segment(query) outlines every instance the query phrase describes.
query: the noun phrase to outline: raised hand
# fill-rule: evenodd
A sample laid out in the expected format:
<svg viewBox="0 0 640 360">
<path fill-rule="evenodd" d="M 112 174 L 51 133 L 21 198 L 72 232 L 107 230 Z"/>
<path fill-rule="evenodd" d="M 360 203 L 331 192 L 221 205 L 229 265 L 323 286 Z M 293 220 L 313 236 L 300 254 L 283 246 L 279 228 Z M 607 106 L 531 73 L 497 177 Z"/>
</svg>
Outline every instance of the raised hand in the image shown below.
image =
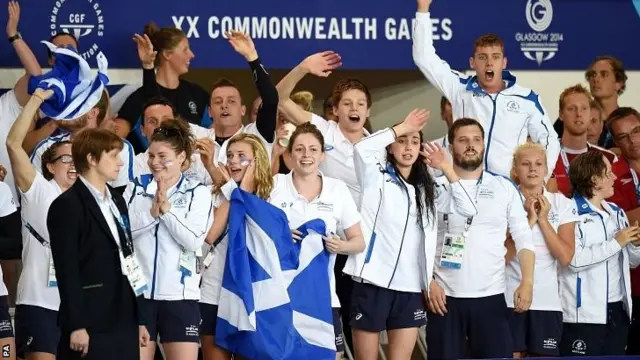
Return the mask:
<svg viewBox="0 0 640 360">
<path fill-rule="evenodd" d="M 215 156 L 215 144 L 212 139 L 206 137 L 197 140 L 195 144 L 195 148 L 199 151 L 200 158 L 205 167 L 206 168 L 213 165 L 213 160 Z"/>
<path fill-rule="evenodd" d="M 417 0 L 417 4 L 418 12 L 429 12 L 430 6 L 432 2 L 432 0 Z"/>
<path fill-rule="evenodd" d="M 246 60 L 250 62 L 256 60 L 258 57 L 257 51 L 253 42 L 249 35 L 245 33 L 237 31 L 232 31 L 225 32 L 225 35 L 228 39 L 229 42 L 236 52 L 243 56 Z"/>
<path fill-rule="evenodd" d="M 138 34 L 134 34 L 133 41 L 137 44 L 138 55 L 140 60 L 142 64 L 144 69 L 153 69 L 155 66 L 155 60 L 157 55 L 157 51 L 155 51 L 152 43 L 149 37 L 145 34 L 142 36 Z"/>
<path fill-rule="evenodd" d="M 424 161 L 426 165 L 437 170 L 441 170 L 443 164 L 449 163 L 448 157 L 443 148 L 437 143 L 427 143 L 429 142 L 421 144 L 423 145 L 422 151 L 421 149 L 420 154 L 424 157 Z"/>
<path fill-rule="evenodd" d="M 326 51 L 324 52 L 316 53 L 306 58 L 300 65 L 303 68 L 308 72 L 314 75 L 321 77 L 328 77 L 332 72 L 334 70 L 341 66 L 342 64 L 340 55 L 332 51 Z"/>
<path fill-rule="evenodd" d="M 18 2 L 13 0 L 8 2 L 8 19 L 6 27 L 7 36 L 10 37 L 15 36 L 18 32 L 18 25 L 20 17 L 20 6 Z"/>
</svg>

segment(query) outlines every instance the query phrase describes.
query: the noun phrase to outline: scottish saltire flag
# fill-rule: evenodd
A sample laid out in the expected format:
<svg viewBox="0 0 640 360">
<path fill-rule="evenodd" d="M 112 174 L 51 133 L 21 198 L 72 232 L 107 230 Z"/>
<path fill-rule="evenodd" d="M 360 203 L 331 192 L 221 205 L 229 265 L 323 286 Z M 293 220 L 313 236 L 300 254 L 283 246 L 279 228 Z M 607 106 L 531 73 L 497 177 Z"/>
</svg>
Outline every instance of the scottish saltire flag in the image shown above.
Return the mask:
<svg viewBox="0 0 640 360">
<path fill-rule="evenodd" d="M 231 352 L 252 360 L 291 360 L 296 359 L 335 360 L 335 338 L 333 329 L 328 264 L 330 255 L 324 248 L 322 237 L 325 233 L 325 223 L 321 220 L 313 220 L 299 227 L 304 236 L 301 242 L 294 242 L 284 212 L 265 201 L 238 188 L 232 192 L 228 229 L 229 243 L 218 310 L 216 333 L 216 343 Z"/>
<path fill-rule="evenodd" d="M 42 41 L 54 55 L 56 60 L 53 69 L 48 73 L 38 76 L 34 76 L 29 79 L 28 90 L 29 94 L 33 94 L 36 89 L 40 88 L 45 90 L 50 89 L 54 91 L 54 95 L 42 104 L 40 109 L 47 117 L 57 120 L 71 120 L 81 117 L 91 110 L 100 100 L 104 88 L 108 82 L 107 71 L 108 63 L 104 54 L 100 53 L 96 56 L 98 67 L 98 74 L 94 76 L 87 62 L 77 52 L 73 47 L 58 47 L 46 41 Z"/>
</svg>

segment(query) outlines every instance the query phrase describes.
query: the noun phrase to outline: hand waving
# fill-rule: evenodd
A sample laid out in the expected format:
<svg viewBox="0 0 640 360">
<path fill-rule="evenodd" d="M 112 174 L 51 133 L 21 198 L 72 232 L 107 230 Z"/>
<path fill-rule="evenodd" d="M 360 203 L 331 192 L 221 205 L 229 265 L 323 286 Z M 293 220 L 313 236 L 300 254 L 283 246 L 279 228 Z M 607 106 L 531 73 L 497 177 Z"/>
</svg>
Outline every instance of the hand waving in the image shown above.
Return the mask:
<svg viewBox="0 0 640 360">
<path fill-rule="evenodd" d="M 441 170 L 443 164 L 448 163 L 448 157 L 443 148 L 437 143 L 427 143 L 429 142 L 421 144 L 423 145 L 423 150 L 420 151 L 420 155 L 424 156 L 424 161 L 426 165 L 432 168 L 437 170 Z"/>
<path fill-rule="evenodd" d="M 157 51 L 155 51 L 152 43 L 149 37 L 145 34 L 142 36 L 138 34 L 134 34 L 133 41 L 137 44 L 138 55 L 140 60 L 142 64 L 144 69 L 153 69 L 155 60 L 157 55 Z"/>
<path fill-rule="evenodd" d="M 327 51 L 323 52 L 317 53 L 306 58 L 300 65 L 303 68 L 312 74 L 321 77 L 328 77 L 332 72 L 334 70 L 341 66 L 342 64 L 340 55 L 332 51 Z"/>
<path fill-rule="evenodd" d="M 236 52 L 243 56 L 246 60 L 250 62 L 256 60 L 258 57 L 257 51 L 253 42 L 249 35 L 245 33 L 237 31 L 232 31 L 225 32 L 225 35 L 228 39 L 229 42 Z"/>
<path fill-rule="evenodd" d="M 7 36 L 10 37 L 15 36 L 18 32 L 18 25 L 20 17 L 20 4 L 16 1 L 9 1 L 8 6 L 8 19 L 6 27 Z"/>
</svg>

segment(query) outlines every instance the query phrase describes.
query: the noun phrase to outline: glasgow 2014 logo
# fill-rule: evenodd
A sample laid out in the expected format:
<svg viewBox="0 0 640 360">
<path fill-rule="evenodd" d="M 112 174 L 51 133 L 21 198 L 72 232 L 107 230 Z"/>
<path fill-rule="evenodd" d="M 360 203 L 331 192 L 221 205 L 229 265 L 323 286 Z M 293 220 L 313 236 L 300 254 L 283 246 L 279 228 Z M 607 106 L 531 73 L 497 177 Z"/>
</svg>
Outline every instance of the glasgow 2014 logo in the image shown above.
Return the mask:
<svg viewBox="0 0 640 360">
<path fill-rule="evenodd" d="M 563 34 L 555 32 L 547 32 L 546 30 L 551 26 L 553 19 L 553 8 L 551 0 L 527 0 L 525 10 L 525 14 L 527 22 L 532 31 L 526 32 L 519 32 L 515 34 L 515 39 L 520 43 L 522 52 L 526 58 L 537 62 L 539 66 L 545 61 L 552 59 L 558 51 L 559 45 L 563 40 Z"/>
</svg>

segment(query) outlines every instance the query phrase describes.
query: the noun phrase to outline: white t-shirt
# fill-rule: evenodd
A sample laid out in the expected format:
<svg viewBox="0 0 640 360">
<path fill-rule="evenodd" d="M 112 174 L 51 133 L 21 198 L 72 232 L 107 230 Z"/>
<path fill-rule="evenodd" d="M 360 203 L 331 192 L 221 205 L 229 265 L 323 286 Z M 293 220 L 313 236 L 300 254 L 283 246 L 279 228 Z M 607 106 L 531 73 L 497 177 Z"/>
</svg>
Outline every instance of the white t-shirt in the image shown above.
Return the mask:
<svg viewBox="0 0 640 360">
<path fill-rule="evenodd" d="M 550 252 L 539 225 L 535 224 L 532 229 L 535 252 L 535 260 L 533 294 L 530 310 L 551 311 L 562 311 L 559 294 L 558 283 L 557 261 Z M 561 193 L 550 193 L 545 190 L 544 194 L 551 204 L 551 208 L 548 215 L 548 220 L 556 233 L 561 225 L 580 221 L 574 202 L 568 199 Z M 521 281 L 521 271 L 519 261 L 516 256 L 507 266 L 506 273 L 507 285 L 505 295 L 505 299 L 508 307 L 513 308 L 513 295 Z"/>
<path fill-rule="evenodd" d="M 505 257 L 506 251 L 505 243 L 507 228 L 510 231 L 518 252 L 524 249 L 534 251 L 532 235 L 519 191 L 513 182 L 502 176 L 484 172 L 480 182 L 476 180 L 460 180 L 461 184 L 477 201 L 478 215 L 474 216 L 466 238 L 461 267 L 457 270 L 439 265 L 446 231 L 452 234 L 463 234 L 467 218 L 455 213 L 448 214 L 448 228 L 444 221 L 444 211 L 439 211 L 438 234 L 438 243 L 435 255 L 435 279 L 448 296 L 459 298 L 481 298 L 505 293 Z"/>
<path fill-rule="evenodd" d="M 337 121 L 328 121 L 318 115 L 312 114 L 311 123 L 317 127 L 324 136 L 326 157 L 324 162 L 320 165 L 320 169 L 325 176 L 341 180 L 346 184 L 358 208 L 360 208 L 362 191 L 357 180 L 354 164 L 354 146 L 344 135 L 338 126 Z M 369 134 L 366 129 L 362 129 L 367 137 Z"/>
<path fill-rule="evenodd" d="M 348 189 L 342 180 L 322 176 L 322 189 L 320 195 L 311 201 L 299 194 L 293 183 L 293 171 L 286 175 L 278 174 L 274 176 L 274 186 L 269 201 L 273 205 L 283 210 L 287 216 L 290 228 L 294 229 L 311 220 L 320 219 L 325 222 L 327 233 L 338 234 L 360 222 L 361 217 Z M 334 270 L 336 255 L 332 253 L 328 268 L 331 289 L 332 303 L 332 308 L 340 308 L 340 303 L 336 292 Z"/>
<path fill-rule="evenodd" d="M 28 191 L 21 194 L 22 207 L 21 211 L 23 222 L 23 247 L 22 256 L 23 268 L 18 283 L 16 304 L 36 306 L 58 311 L 60 300 L 58 288 L 48 286 L 49 265 L 51 254 L 51 250 L 47 243 L 43 244 L 27 229 L 27 224 L 41 237 L 48 242 L 49 238 L 47 226 L 47 216 L 50 205 L 62 192 L 60 188 L 54 180 L 48 181 L 37 171 L 34 180 Z"/>
<path fill-rule="evenodd" d="M 209 252 L 213 252 L 213 260 L 209 267 L 203 269 L 200 287 L 200 302 L 213 305 L 218 305 L 220 295 L 228 245 L 228 237 L 225 229 L 222 240 L 214 247 L 205 242 L 202 249 L 203 258 L 205 258 Z M 223 193 L 213 194 L 213 208 L 217 208 L 225 201 Z"/>
<path fill-rule="evenodd" d="M 6 142 L 9 131 L 15 121 L 22 111 L 22 108 L 18 102 L 14 90 L 11 90 L 0 96 L 0 165 L 3 165 L 7 171 L 4 181 L 9 187 L 14 200 L 18 201 L 17 191 L 15 187 L 14 179 L 11 165 L 6 147 Z"/>
<path fill-rule="evenodd" d="M 0 182 L 0 217 L 5 217 L 10 215 L 17 211 L 16 202 L 15 202 L 9 186 L 5 182 Z M 8 292 L 7 288 L 3 281 L 1 281 L 2 277 L 2 271 L 0 267 L 0 296 L 7 296 Z"/>
</svg>

